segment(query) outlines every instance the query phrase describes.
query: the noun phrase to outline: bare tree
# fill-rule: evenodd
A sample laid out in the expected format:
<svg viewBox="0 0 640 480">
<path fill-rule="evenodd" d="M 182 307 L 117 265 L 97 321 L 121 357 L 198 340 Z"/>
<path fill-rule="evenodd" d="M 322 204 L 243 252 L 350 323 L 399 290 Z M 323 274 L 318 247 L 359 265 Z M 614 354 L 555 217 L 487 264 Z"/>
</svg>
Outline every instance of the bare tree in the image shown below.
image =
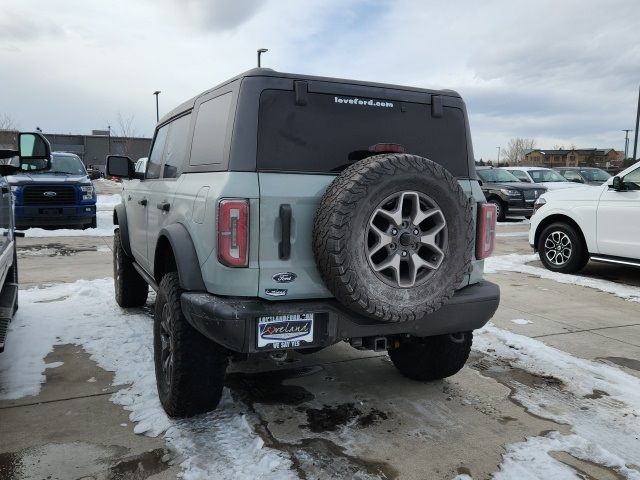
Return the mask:
<svg viewBox="0 0 640 480">
<path fill-rule="evenodd" d="M 9 131 L 14 131 L 18 130 L 17 124 L 16 123 L 12 116 L 8 114 L 0 114 L 0 130 Z"/>
<path fill-rule="evenodd" d="M 516 165 L 521 164 L 524 160 L 525 154 L 534 149 L 536 145 L 535 139 L 529 138 L 523 138 L 518 137 L 510 139 L 507 147 L 503 150 L 504 154 L 503 161 L 512 165 Z"/>
<path fill-rule="evenodd" d="M 120 137 L 120 141 L 113 141 L 114 145 L 119 145 L 120 148 L 118 153 L 127 154 L 131 151 L 132 143 L 132 139 L 138 136 L 138 133 L 134 125 L 134 114 L 126 117 L 121 112 L 117 112 L 116 124 L 114 130 L 115 137 Z"/>
</svg>

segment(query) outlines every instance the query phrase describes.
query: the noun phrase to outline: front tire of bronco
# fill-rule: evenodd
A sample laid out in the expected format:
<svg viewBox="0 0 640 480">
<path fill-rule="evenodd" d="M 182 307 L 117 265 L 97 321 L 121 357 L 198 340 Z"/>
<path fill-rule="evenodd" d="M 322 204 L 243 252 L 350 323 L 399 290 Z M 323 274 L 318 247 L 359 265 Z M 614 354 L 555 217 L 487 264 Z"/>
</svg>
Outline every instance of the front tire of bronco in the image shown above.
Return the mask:
<svg viewBox="0 0 640 480">
<path fill-rule="evenodd" d="M 146 302 L 148 295 L 148 285 L 133 266 L 133 259 L 126 254 L 122 246 L 120 229 L 116 229 L 114 233 L 114 243 L 113 252 L 115 295 L 118 305 L 123 308 L 136 307 L 143 306 Z"/>
<path fill-rule="evenodd" d="M 413 337 L 406 339 L 396 348 L 388 349 L 389 356 L 395 366 L 401 374 L 413 380 L 424 381 L 439 380 L 453 375 L 460 371 L 468 359 L 472 343 L 473 336 L 472 332 L 455 333 L 423 338 Z"/>
<path fill-rule="evenodd" d="M 182 291 L 179 284 L 179 278 L 177 272 L 169 272 L 162 278 L 157 294 L 154 318 L 154 359 L 157 387 L 161 403 L 166 413 L 172 417 L 188 417 L 215 409 L 219 403 L 224 385 L 225 375 L 228 359 L 228 353 L 226 349 L 209 340 L 198 332 L 188 323 L 181 310 L 180 299 Z"/>
</svg>

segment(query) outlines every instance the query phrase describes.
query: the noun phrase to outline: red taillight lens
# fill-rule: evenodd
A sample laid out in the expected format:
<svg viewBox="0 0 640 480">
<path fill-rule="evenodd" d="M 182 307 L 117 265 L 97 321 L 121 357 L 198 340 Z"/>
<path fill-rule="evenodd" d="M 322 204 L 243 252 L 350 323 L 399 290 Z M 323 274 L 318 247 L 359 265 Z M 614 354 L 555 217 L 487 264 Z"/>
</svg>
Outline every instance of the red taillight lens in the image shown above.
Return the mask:
<svg viewBox="0 0 640 480">
<path fill-rule="evenodd" d="M 480 204 L 478 211 L 478 226 L 477 231 L 476 258 L 479 260 L 486 258 L 492 255 L 495 247 L 497 212 L 497 205 L 489 204 Z"/>
<path fill-rule="evenodd" d="M 377 153 L 404 153 L 405 149 L 404 145 L 400 144 L 390 143 L 378 143 L 369 147 L 369 151 Z"/>
<path fill-rule="evenodd" d="M 249 210 L 249 202 L 245 199 L 226 199 L 220 201 L 218 209 L 218 258 L 221 263 L 230 267 L 248 267 L 248 256 L 249 226 L 248 222 Z"/>
</svg>

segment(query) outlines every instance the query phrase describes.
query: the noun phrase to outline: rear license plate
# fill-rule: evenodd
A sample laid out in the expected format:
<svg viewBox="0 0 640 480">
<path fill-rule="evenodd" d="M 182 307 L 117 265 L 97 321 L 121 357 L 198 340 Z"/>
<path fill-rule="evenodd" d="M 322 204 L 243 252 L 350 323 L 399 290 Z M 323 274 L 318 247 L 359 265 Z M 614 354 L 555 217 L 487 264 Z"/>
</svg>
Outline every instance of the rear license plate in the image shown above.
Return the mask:
<svg viewBox="0 0 640 480">
<path fill-rule="evenodd" d="M 257 347 L 278 349 L 295 348 L 313 343 L 314 333 L 314 313 L 308 313 L 306 314 L 272 316 L 258 317 L 257 322 Z"/>
</svg>

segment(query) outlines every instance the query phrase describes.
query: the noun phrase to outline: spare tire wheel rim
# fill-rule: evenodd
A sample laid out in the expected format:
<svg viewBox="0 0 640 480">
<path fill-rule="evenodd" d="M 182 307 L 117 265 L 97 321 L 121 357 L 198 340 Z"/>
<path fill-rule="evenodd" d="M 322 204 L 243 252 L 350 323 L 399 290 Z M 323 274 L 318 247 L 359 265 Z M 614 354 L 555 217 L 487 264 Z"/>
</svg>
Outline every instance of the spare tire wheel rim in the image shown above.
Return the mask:
<svg viewBox="0 0 640 480">
<path fill-rule="evenodd" d="M 447 225 L 445 217 L 437 203 L 430 197 L 422 192 L 410 191 L 403 191 L 392 194 L 379 203 L 369 218 L 365 239 L 365 251 L 368 262 L 375 275 L 386 284 L 396 288 L 411 288 L 424 282 L 438 269 L 444 260 L 447 249 Z"/>
</svg>

